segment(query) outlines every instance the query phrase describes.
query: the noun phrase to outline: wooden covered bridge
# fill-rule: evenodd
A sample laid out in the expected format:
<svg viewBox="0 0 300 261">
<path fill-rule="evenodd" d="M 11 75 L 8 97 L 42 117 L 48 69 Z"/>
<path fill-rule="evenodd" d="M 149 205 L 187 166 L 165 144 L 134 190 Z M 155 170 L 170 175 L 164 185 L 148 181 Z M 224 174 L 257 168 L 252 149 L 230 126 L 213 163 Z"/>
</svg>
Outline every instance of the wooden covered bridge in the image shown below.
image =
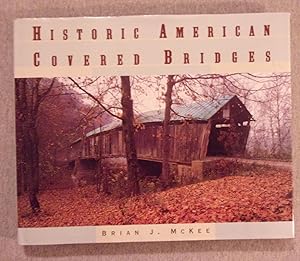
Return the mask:
<svg viewBox="0 0 300 261">
<path fill-rule="evenodd" d="M 170 124 L 170 155 L 169 162 L 180 170 L 185 167 L 188 168 L 194 168 L 193 172 L 202 167 L 202 164 L 208 156 L 234 156 L 244 154 L 250 127 L 250 123 L 252 116 L 245 106 L 237 96 L 228 96 L 204 102 L 193 103 L 189 105 L 173 106 L 173 111 Z M 78 161 L 77 165 L 81 173 L 94 171 L 96 167 L 96 163 L 100 156 L 102 159 L 125 158 L 125 146 L 122 133 L 122 125 L 120 120 L 114 120 L 113 122 L 95 129 L 87 133 L 85 139 L 79 139 L 73 143 L 70 149 L 68 157 L 68 161 L 75 164 L 76 160 Z M 156 110 L 141 114 L 137 119 L 138 124 L 135 134 L 135 139 L 138 158 L 141 166 L 148 166 L 152 164 L 153 169 L 159 170 L 162 160 L 162 144 L 163 124 L 164 110 Z"/>
</svg>

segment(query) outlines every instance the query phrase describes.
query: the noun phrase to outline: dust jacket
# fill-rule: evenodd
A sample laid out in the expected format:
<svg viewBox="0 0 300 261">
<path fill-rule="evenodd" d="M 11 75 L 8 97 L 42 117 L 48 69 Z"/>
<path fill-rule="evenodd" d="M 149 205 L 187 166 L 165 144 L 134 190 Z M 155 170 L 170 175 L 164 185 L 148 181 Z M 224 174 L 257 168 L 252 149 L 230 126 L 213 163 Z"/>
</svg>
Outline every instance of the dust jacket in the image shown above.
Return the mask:
<svg viewBox="0 0 300 261">
<path fill-rule="evenodd" d="M 294 238 L 292 173 L 290 32 L 289 13 L 255 13 L 251 14 L 128 16 L 114 17 L 39 18 L 17 19 L 14 25 L 14 61 L 16 116 L 18 216 L 18 241 L 24 245 L 158 241 Z"/>
</svg>

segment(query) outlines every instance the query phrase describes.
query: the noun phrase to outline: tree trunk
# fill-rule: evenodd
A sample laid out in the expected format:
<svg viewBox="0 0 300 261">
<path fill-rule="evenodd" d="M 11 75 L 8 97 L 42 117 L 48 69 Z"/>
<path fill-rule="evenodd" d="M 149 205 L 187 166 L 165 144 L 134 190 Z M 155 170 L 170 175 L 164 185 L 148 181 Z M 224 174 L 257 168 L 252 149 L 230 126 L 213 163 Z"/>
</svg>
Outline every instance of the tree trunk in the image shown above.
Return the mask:
<svg viewBox="0 0 300 261">
<path fill-rule="evenodd" d="M 27 175 L 26 168 L 27 170 L 26 164 L 27 164 L 24 151 L 25 151 L 24 131 L 26 110 L 26 102 L 24 99 L 25 87 L 25 79 L 16 79 L 15 82 L 16 88 L 15 92 L 16 98 L 16 134 L 17 168 L 17 191 L 18 195 L 20 195 L 27 191 L 27 182 L 26 184 Z"/>
<path fill-rule="evenodd" d="M 101 159 L 99 159 L 97 160 L 96 173 L 96 187 L 97 193 L 100 193 L 101 189 L 101 182 L 102 170 Z"/>
<path fill-rule="evenodd" d="M 96 185 L 97 193 L 100 193 L 101 189 L 101 182 L 102 178 L 101 178 L 103 174 L 102 167 L 102 161 L 101 144 L 101 140 L 100 140 L 98 145 L 101 145 L 99 146 L 98 147 L 98 151 L 96 152 L 96 156 L 98 153 L 98 157 L 96 169 Z"/>
<path fill-rule="evenodd" d="M 28 195 L 31 208 L 33 212 L 36 212 L 41 208 L 37 198 L 37 194 L 39 190 L 39 163 L 38 142 L 38 138 L 36 129 L 32 120 L 28 120 L 24 129 L 23 139 L 24 145 L 24 152 L 26 163 L 26 171 L 28 190 Z"/>
<path fill-rule="evenodd" d="M 282 136 L 281 127 L 280 110 L 280 95 L 279 91 L 276 91 L 276 116 L 277 128 L 278 144 L 278 148 L 277 155 L 281 155 L 283 151 Z"/>
<path fill-rule="evenodd" d="M 100 135 L 99 139 L 98 150 L 97 154 L 98 154 L 97 168 L 96 173 L 96 179 L 97 193 L 100 193 L 102 187 L 102 191 L 107 194 L 109 193 L 108 184 L 108 175 L 107 170 L 104 170 L 102 163 L 102 138 Z"/>
<path fill-rule="evenodd" d="M 26 79 L 16 79 L 16 115 L 17 137 L 17 145 L 19 154 L 17 159 L 19 167 L 18 168 L 18 180 L 20 193 L 24 185 L 24 190 L 28 190 L 29 201 L 31 207 L 34 213 L 39 210 L 40 206 L 37 198 L 37 194 L 39 189 L 39 162 L 38 139 L 38 135 L 36 127 L 38 108 L 34 102 L 37 99 L 33 91 L 32 93 L 32 86 L 29 86 Z"/>
<path fill-rule="evenodd" d="M 40 210 L 40 205 L 37 198 L 37 194 L 39 190 L 39 162 L 38 141 L 38 137 L 34 119 L 33 118 L 30 122 L 25 135 L 27 136 L 26 149 L 25 154 L 26 152 L 26 156 L 28 163 L 28 187 L 29 199 L 31 207 L 33 212 L 36 212 Z"/>
<path fill-rule="evenodd" d="M 133 122 L 134 118 L 133 109 L 133 102 L 131 96 L 131 88 L 130 83 L 129 76 L 121 76 L 121 83 L 122 97 L 121 101 L 123 113 L 122 118 L 123 135 L 124 139 L 127 162 L 128 173 L 129 195 L 135 195 L 139 194 L 138 173 L 138 164 L 136 148 L 134 136 L 134 127 Z"/>
<path fill-rule="evenodd" d="M 40 206 L 37 198 L 37 194 L 39 190 L 39 144 L 37 128 L 37 123 L 39 108 L 42 102 L 54 86 L 55 79 L 54 77 L 50 85 L 46 88 L 41 87 L 41 78 L 34 79 L 16 79 L 15 83 L 16 93 L 16 115 L 17 137 L 17 145 L 19 154 L 21 153 L 25 154 L 18 158 L 18 165 L 21 164 L 17 169 L 22 173 L 17 175 L 22 185 L 22 180 L 26 181 L 26 185 L 28 190 L 30 203 L 33 213 L 40 209 Z"/>
<path fill-rule="evenodd" d="M 163 158 L 162 165 L 161 184 L 163 188 L 165 188 L 170 185 L 170 167 L 169 163 L 170 151 L 170 124 L 171 114 L 172 98 L 172 94 L 174 83 L 174 76 L 172 75 L 168 75 L 167 88 L 165 96 L 165 108 L 163 126 L 163 134 L 162 147 L 163 153 L 162 151 Z"/>
</svg>

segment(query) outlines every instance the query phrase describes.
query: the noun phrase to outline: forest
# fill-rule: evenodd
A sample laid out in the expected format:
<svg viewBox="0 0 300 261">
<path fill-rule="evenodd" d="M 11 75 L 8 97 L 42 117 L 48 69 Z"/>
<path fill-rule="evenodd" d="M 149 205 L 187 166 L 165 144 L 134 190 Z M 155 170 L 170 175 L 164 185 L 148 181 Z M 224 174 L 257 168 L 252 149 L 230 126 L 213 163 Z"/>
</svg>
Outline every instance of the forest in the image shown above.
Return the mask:
<svg viewBox="0 0 300 261">
<path fill-rule="evenodd" d="M 291 90 L 290 73 L 263 74 L 233 73 L 229 74 L 173 75 L 151 76 L 92 77 L 38 78 L 15 79 L 16 110 L 17 172 L 19 227 L 91 225 L 123 224 L 266 221 L 292 220 L 291 127 Z M 237 97 L 237 102 L 232 105 L 250 113 L 245 126 L 249 126 L 244 151 L 210 158 L 206 152 L 197 160 L 206 163 L 201 167 L 202 179 L 193 178 L 184 183 L 174 176 L 174 166 L 178 167 L 177 174 L 184 172 L 187 176 L 193 169 L 193 163 L 182 165 L 172 162 L 172 149 L 175 124 L 187 131 L 177 139 L 179 143 L 185 143 L 193 122 L 204 122 L 204 119 L 192 119 L 189 114 L 183 115 L 176 110 L 179 106 L 200 105 L 209 102 L 213 104 L 227 96 Z M 140 157 L 139 133 L 148 128 L 148 122 L 143 121 L 141 117 L 154 109 L 158 109 L 162 120 L 157 124 L 159 131 L 155 133 L 155 138 L 159 141 L 161 158 L 156 163 Z M 119 131 L 124 152 L 122 161 L 105 157 L 102 144 L 105 134 L 98 133 L 98 137 L 93 134 L 98 129 L 118 123 Z M 242 128 L 243 122 L 232 122 L 230 116 L 217 123 L 209 118 L 205 122 L 209 126 L 217 126 L 222 130 L 226 128 L 233 133 L 238 126 Z M 239 137 L 230 134 L 226 136 L 227 147 L 233 149 Z M 113 148 L 113 136 L 109 135 L 105 145 Z M 92 156 L 86 151 L 92 147 L 96 153 Z M 75 147 L 77 151 L 74 158 L 69 158 Z M 214 115 L 219 115 L 222 109 L 225 116 L 225 106 Z M 147 167 L 147 173 L 142 171 L 142 167 Z M 218 142 L 223 138 L 219 135 Z M 157 173 L 157 165 L 160 169 Z"/>
</svg>

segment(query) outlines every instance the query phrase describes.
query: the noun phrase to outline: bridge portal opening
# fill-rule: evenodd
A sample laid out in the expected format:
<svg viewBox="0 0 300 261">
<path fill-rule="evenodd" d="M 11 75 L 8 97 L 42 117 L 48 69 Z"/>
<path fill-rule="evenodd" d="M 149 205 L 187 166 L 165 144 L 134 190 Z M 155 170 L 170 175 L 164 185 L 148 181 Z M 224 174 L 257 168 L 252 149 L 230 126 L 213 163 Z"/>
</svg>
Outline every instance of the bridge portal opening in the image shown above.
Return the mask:
<svg viewBox="0 0 300 261">
<path fill-rule="evenodd" d="M 207 151 L 207 156 L 242 156 L 245 152 L 247 140 L 249 133 L 250 128 L 249 121 L 245 122 L 239 123 L 217 124 L 212 126 L 209 138 L 208 150 Z"/>
</svg>

